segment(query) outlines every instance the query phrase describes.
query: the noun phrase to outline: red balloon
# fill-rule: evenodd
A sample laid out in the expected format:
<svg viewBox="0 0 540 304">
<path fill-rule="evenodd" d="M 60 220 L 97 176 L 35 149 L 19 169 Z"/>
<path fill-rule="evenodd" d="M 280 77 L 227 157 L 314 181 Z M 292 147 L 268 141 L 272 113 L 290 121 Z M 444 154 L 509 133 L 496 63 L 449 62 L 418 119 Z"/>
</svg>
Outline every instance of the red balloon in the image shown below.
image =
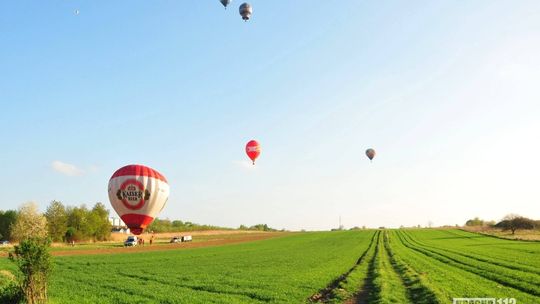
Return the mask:
<svg viewBox="0 0 540 304">
<path fill-rule="evenodd" d="M 246 153 L 253 163 L 253 165 L 255 165 L 255 161 L 259 156 L 261 152 L 261 148 L 259 143 L 255 140 L 252 140 L 248 142 L 246 146 Z"/>
<path fill-rule="evenodd" d="M 154 169 L 141 165 L 128 165 L 117 170 L 112 176 L 109 182 L 108 192 L 110 201 L 112 206 L 132 233 L 138 235 L 142 233 L 146 227 L 150 225 L 154 219 L 161 211 L 164 207 L 168 199 L 169 193 L 169 185 L 165 177 Z"/>
</svg>

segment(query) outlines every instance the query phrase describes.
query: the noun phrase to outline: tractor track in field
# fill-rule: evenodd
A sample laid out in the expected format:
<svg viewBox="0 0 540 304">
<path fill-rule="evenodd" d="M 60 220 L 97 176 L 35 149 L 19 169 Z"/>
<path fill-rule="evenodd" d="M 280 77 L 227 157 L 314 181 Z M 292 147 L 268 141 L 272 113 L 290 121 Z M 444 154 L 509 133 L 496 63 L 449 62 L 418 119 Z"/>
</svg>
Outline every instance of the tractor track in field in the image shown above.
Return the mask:
<svg viewBox="0 0 540 304">
<path fill-rule="evenodd" d="M 393 288 L 402 289 L 408 299 L 408 303 L 427 303 L 431 304 L 440 303 L 432 292 L 425 286 L 421 284 L 418 274 L 407 265 L 397 259 L 390 246 L 389 239 L 389 235 L 387 231 L 382 231 L 380 236 L 381 239 L 377 244 L 373 258 L 371 260 L 366 277 L 359 292 L 343 303 L 348 304 L 385 303 L 391 299 L 386 298 L 388 295 L 388 285 L 381 285 L 381 279 L 386 280 L 394 277 L 398 280 Z M 385 269 L 389 271 L 385 275 L 377 272 Z M 388 262 L 389 269 L 383 266 Z M 393 297 L 392 302 L 398 299 Z M 381 267 L 384 269 L 377 269 Z"/>
<path fill-rule="evenodd" d="M 378 239 L 381 231 L 377 231 L 373 236 L 368 247 L 362 254 L 354 265 L 346 272 L 337 277 L 336 279 L 329 283 L 326 287 L 314 294 L 308 298 L 308 302 L 317 303 L 327 303 L 334 297 L 335 291 L 339 287 L 342 282 L 346 280 L 350 273 L 354 271 L 359 265 L 363 263 L 367 255 L 370 251 L 373 246 L 378 246 Z M 371 269 L 371 264 L 373 263 L 373 259 L 369 261 Z"/>
<path fill-rule="evenodd" d="M 385 240 L 384 245 L 389 255 L 391 264 L 394 270 L 399 276 L 407 291 L 407 295 L 411 303 L 441 303 L 441 300 L 437 298 L 436 292 L 422 282 L 421 276 L 418 272 L 403 261 L 395 254 L 391 247 L 389 234 Z M 401 241 L 398 235 L 398 241 Z"/>
<path fill-rule="evenodd" d="M 161 280 L 153 276 L 140 275 L 127 273 L 120 273 L 121 276 L 139 281 L 149 281 L 151 280 L 166 285 L 171 285 L 177 288 L 188 289 L 190 290 L 202 292 L 219 295 L 226 294 L 243 297 L 249 298 L 252 300 L 260 302 L 271 302 L 271 297 L 268 297 L 254 293 L 255 292 L 231 290 L 225 291 L 221 289 L 217 290 L 217 289 L 211 286 L 207 286 L 203 284 L 188 284 L 176 282 L 173 282 L 165 280 Z"/>
<path fill-rule="evenodd" d="M 359 291 L 353 295 L 354 296 L 343 303 L 348 304 L 368 304 L 370 299 L 373 295 L 374 287 L 373 279 L 375 275 L 376 265 L 376 261 L 379 249 L 380 251 L 379 244 L 379 239 L 382 232 L 378 230 L 377 236 L 377 240 L 373 256 L 369 262 L 368 272 L 366 277 Z"/>
<path fill-rule="evenodd" d="M 510 288 L 518 290 L 522 292 L 537 296 L 540 296 L 540 294 L 537 290 L 530 288 L 524 287 L 514 283 L 506 281 L 497 276 L 493 274 L 490 275 L 485 273 L 486 271 L 479 267 L 472 266 L 468 264 L 453 258 L 426 248 L 418 244 L 415 245 L 413 240 L 407 235 L 403 234 L 401 240 L 401 241 L 406 247 L 419 253 L 427 257 L 450 265 L 454 267 L 483 278 Z"/>
</svg>

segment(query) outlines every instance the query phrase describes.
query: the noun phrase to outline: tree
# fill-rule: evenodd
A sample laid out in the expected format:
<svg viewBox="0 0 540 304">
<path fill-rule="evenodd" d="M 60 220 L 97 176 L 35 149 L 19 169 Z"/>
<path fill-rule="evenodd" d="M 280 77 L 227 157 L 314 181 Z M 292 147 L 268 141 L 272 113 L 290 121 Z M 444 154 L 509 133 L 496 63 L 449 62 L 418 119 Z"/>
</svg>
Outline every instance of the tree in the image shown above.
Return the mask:
<svg viewBox="0 0 540 304">
<path fill-rule="evenodd" d="M 175 228 L 182 228 L 185 224 L 180 220 L 173 220 L 172 222 L 172 226 Z"/>
<path fill-rule="evenodd" d="M 13 224 L 11 227 L 11 235 L 13 239 L 20 241 L 30 238 L 47 238 L 47 220 L 43 215 L 39 213 L 37 204 L 30 202 L 20 206 L 18 212 L 17 220 Z"/>
<path fill-rule="evenodd" d="M 89 211 L 84 204 L 79 207 L 68 207 L 67 210 L 68 220 L 67 222 L 69 231 L 72 232 L 70 235 L 69 241 L 73 240 L 76 241 L 84 240 L 88 238 L 90 229 L 88 219 Z M 69 229 L 70 226 L 73 229 Z"/>
<path fill-rule="evenodd" d="M 67 214 L 66 209 L 62 203 L 58 201 L 52 201 L 45 212 L 45 216 L 47 220 L 49 236 L 50 236 L 52 240 L 58 242 L 63 241 L 67 230 L 68 215 Z"/>
<path fill-rule="evenodd" d="M 68 227 L 65 234 L 65 240 L 70 243 L 75 241 L 77 240 L 81 240 L 78 237 L 76 229 L 72 227 Z"/>
<path fill-rule="evenodd" d="M 516 230 L 521 229 L 533 229 L 535 228 L 535 224 L 534 220 L 529 219 L 515 214 L 510 214 L 506 216 L 505 216 L 502 221 L 496 224 L 495 227 L 500 228 L 504 231 L 506 231 L 510 230 L 514 236 Z"/>
<path fill-rule="evenodd" d="M 484 221 L 480 219 L 478 218 L 480 217 L 476 217 L 473 219 L 469 219 L 471 220 L 466 221 L 465 225 L 468 226 L 482 226 L 484 225 Z"/>
<path fill-rule="evenodd" d="M 26 302 L 30 304 L 47 303 L 47 288 L 48 282 L 52 268 L 52 259 L 49 252 L 50 240 L 46 238 L 29 236 L 21 241 L 19 245 L 14 247 L 14 252 L 10 252 L 9 259 L 17 265 L 20 272 L 19 280 L 20 288 L 24 295 Z"/>
<path fill-rule="evenodd" d="M 17 211 L 13 210 L 9 210 L 5 211 L 0 211 L 0 237 L 1 239 L 10 240 L 12 239 L 11 234 L 11 226 L 16 222 L 17 216 Z"/>
<path fill-rule="evenodd" d="M 149 231 L 153 231 L 158 233 L 161 232 L 166 232 L 173 231 L 171 221 L 168 219 L 161 219 L 157 218 L 149 225 L 148 229 Z"/>
<path fill-rule="evenodd" d="M 95 241 L 103 241 L 109 239 L 112 227 L 112 226 L 109 220 L 109 212 L 102 203 L 96 203 L 90 211 L 84 204 L 79 207 L 69 207 L 66 209 L 67 217 L 67 226 L 64 234 L 67 241 L 78 241 L 91 239 Z"/>
<path fill-rule="evenodd" d="M 271 228 L 266 224 L 258 224 L 250 227 L 249 226 L 249 230 L 267 231 L 276 231 L 276 229 Z"/>
<path fill-rule="evenodd" d="M 110 236 L 112 226 L 108 219 L 109 215 L 108 211 L 102 203 L 97 203 L 93 208 L 88 215 L 88 225 L 90 229 L 89 233 L 94 240 L 102 241 L 107 240 Z"/>
</svg>

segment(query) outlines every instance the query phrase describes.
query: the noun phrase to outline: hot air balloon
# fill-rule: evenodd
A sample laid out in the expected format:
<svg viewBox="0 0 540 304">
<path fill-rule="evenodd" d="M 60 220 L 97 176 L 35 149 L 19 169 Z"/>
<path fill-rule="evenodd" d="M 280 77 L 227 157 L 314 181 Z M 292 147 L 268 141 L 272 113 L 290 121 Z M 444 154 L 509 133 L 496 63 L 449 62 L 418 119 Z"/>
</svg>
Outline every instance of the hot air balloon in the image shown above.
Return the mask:
<svg viewBox="0 0 540 304">
<path fill-rule="evenodd" d="M 245 21 L 249 20 L 253 12 L 252 7 L 249 3 L 242 3 L 239 8 L 239 12 L 242 17 L 243 20 Z"/>
<path fill-rule="evenodd" d="M 366 153 L 366 155 L 370 160 L 371 162 L 374 157 L 375 157 L 376 153 L 374 149 L 368 148 L 370 149 L 367 149 L 365 153 Z"/>
<path fill-rule="evenodd" d="M 248 142 L 246 146 L 246 153 L 253 163 L 253 165 L 255 165 L 255 161 L 259 156 L 261 152 L 261 148 L 259 143 L 255 140 L 252 140 Z"/>
<path fill-rule="evenodd" d="M 127 165 L 117 170 L 112 176 L 109 181 L 108 190 L 109 199 L 114 209 L 133 234 L 138 235 L 142 233 L 147 226 L 151 224 L 154 219 L 164 207 L 168 199 L 169 193 L 169 186 L 165 177 L 154 169 L 141 165 Z"/>
<path fill-rule="evenodd" d="M 225 7 L 226 10 L 227 6 L 231 3 L 231 0 L 220 0 L 221 4 Z"/>
</svg>

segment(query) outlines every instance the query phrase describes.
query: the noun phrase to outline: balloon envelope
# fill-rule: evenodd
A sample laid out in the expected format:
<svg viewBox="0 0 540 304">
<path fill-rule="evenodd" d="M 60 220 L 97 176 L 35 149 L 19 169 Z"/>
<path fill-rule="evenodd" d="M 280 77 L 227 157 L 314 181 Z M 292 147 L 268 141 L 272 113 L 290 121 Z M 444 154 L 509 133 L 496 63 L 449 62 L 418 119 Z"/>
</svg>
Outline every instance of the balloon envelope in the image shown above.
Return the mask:
<svg viewBox="0 0 540 304">
<path fill-rule="evenodd" d="M 169 193 L 169 186 L 165 177 L 154 169 L 141 165 L 129 165 L 121 168 L 116 171 L 109 180 L 108 191 L 109 199 L 113 208 L 128 227 L 132 233 L 138 235 L 142 233 L 147 226 L 151 224 L 154 219 L 164 207 L 168 199 Z"/>
<path fill-rule="evenodd" d="M 249 20 L 251 16 L 253 11 L 252 6 L 248 3 L 242 3 L 239 8 L 239 12 L 242 17 L 243 20 L 245 21 Z"/>
<path fill-rule="evenodd" d="M 246 146 L 246 153 L 253 163 L 254 166 L 255 162 L 255 161 L 259 156 L 261 152 L 261 148 L 259 143 L 255 140 L 252 140 L 248 142 Z"/>
<path fill-rule="evenodd" d="M 365 151 L 367 157 L 371 160 L 375 157 L 376 153 L 375 150 L 370 148 L 371 149 L 367 149 L 366 152 Z"/>
<path fill-rule="evenodd" d="M 231 2 L 231 0 L 220 0 L 221 4 L 226 8 Z"/>
</svg>

